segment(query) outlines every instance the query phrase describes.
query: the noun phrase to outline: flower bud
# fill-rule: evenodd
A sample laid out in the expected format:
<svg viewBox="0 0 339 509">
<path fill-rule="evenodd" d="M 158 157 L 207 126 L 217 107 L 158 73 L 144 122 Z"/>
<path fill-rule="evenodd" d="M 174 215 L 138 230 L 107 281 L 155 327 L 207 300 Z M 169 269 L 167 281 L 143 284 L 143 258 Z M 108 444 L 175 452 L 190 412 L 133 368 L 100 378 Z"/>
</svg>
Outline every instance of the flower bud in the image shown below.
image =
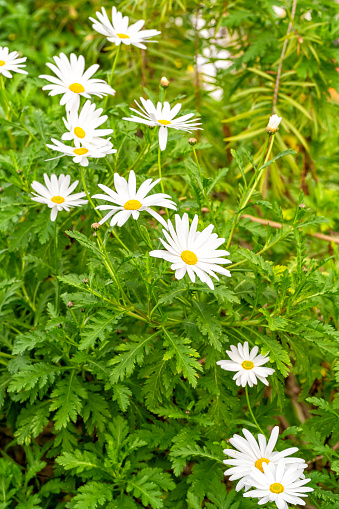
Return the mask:
<svg viewBox="0 0 339 509">
<path fill-rule="evenodd" d="M 96 231 L 97 229 L 98 231 L 101 225 L 100 224 L 100 223 L 93 223 L 91 226 L 92 229 Z"/>
<path fill-rule="evenodd" d="M 85 312 L 85 308 L 81 308 L 81 312 Z"/>
<path fill-rule="evenodd" d="M 82 281 L 83 284 L 88 284 L 88 279 L 86 278 L 85 277 Z"/>
<path fill-rule="evenodd" d="M 71 301 L 67 303 L 67 307 L 70 308 L 72 308 L 74 305 L 75 304 Z"/>
<path fill-rule="evenodd" d="M 1 194 L 4 190 L 1 186 L 0 188 L 0 192 Z"/>
<path fill-rule="evenodd" d="M 162 77 L 160 83 L 163 88 L 167 88 L 168 87 L 170 83 L 168 79 L 166 77 Z"/>
<path fill-rule="evenodd" d="M 197 139 L 195 138 L 191 138 L 188 140 L 189 144 L 193 146 L 197 144 Z"/>
<path fill-rule="evenodd" d="M 17 171 L 17 174 L 21 174 L 22 172 L 21 168 L 20 170 L 19 168 Z"/>
<path fill-rule="evenodd" d="M 278 130 L 282 118 L 275 114 L 270 117 L 269 122 L 266 129 L 267 133 L 272 134 L 276 133 Z"/>
</svg>

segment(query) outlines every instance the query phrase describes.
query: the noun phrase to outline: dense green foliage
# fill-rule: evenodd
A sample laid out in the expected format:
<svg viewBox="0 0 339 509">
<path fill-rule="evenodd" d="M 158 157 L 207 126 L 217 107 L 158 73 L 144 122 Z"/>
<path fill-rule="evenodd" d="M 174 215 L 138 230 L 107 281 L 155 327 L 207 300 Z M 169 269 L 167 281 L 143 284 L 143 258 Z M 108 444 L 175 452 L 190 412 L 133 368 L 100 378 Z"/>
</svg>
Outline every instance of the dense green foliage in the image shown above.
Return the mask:
<svg viewBox="0 0 339 509">
<path fill-rule="evenodd" d="M 66 157 L 46 162 L 53 154 L 45 147 L 52 137 L 59 139 L 64 131 L 64 107 L 40 89 L 46 83 L 37 76 L 48 72 L 45 63 L 60 52 L 84 54 L 87 66 L 99 62 L 100 69 L 96 76 L 108 80 L 117 48 L 92 30 L 88 17 L 110 1 L 0 1 L 0 44 L 27 56 L 27 74 L 5 79 L 0 112 L 0 324 L 1 328 L 0 379 L 1 429 L 0 508 L 133 509 L 137 507 L 183 509 L 254 509 L 257 500 L 244 498 L 224 476 L 223 451 L 229 438 L 244 426 L 257 434 L 248 409 L 244 390 L 237 387 L 230 374 L 216 365 L 230 345 L 246 341 L 269 354 L 274 371 L 267 389 L 262 383 L 248 391 L 256 419 L 265 431 L 278 423 L 283 433 L 277 449 L 296 444 L 307 463 L 314 491 L 307 500 L 309 508 L 338 509 L 339 438 L 338 359 L 339 344 L 338 207 L 338 73 L 336 67 L 339 5 L 329 0 L 299 0 L 287 45 L 275 111 L 283 117 L 266 169 L 256 171 L 266 137 L 265 128 L 272 109 L 277 72 L 291 14 L 291 1 L 278 2 L 286 11 L 285 19 L 276 16 L 272 0 L 205 1 L 202 6 L 190 0 L 122 1 L 117 7 L 134 20 L 147 19 L 147 27 L 163 31 L 145 52 L 133 47 L 122 46 L 113 82 L 117 95 L 109 99 L 106 108 L 117 154 L 91 161 L 84 175 L 91 195 L 98 192 L 98 182 L 112 187 L 114 171 L 126 177 L 133 166 L 139 183 L 158 176 L 158 130 L 123 121 L 134 101 L 142 96 L 156 100 L 166 92 L 158 85 L 163 74 L 171 81 L 165 97 L 172 103 L 183 102 L 183 113 L 199 111 L 204 128 L 196 146 L 200 168 L 185 133 L 173 130 L 161 159 L 164 188 L 177 204 L 179 214 L 199 215 L 199 230 L 213 222 L 217 234 L 230 240 L 231 278 L 221 277 L 213 292 L 204 284 L 175 279 L 169 263 L 148 256 L 149 250 L 160 249 L 161 228 L 145 214 L 119 228 L 102 227 L 94 237 L 91 224 L 99 219 L 91 204 L 58 215 L 56 233 L 47 208 L 31 200 L 31 182 L 53 172 L 81 180 L 80 167 Z M 219 61 L 218 50 L 229 50 L 230 68 L 217 68 L 215 86 L 223 90 L 222 100 L 213 99 L 194 60 L 213 44 L 212 62 Z M 58 278 L 55 272 L 55 233 L 58 237 Z M 251 178 L 262 174 L 255 191 Z M 319 239 L 318 233 L 328 234 L 327 240 Z"/>
</svg>

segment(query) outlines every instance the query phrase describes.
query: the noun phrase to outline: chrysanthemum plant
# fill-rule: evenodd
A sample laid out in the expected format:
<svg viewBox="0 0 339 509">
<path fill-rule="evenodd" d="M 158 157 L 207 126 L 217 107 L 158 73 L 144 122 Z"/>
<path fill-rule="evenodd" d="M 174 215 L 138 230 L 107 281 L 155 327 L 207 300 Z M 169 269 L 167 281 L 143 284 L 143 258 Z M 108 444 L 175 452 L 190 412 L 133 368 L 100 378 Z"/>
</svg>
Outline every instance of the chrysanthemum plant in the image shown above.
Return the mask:
<svg viewBox="0 0 339 509">
<path fill-rule="evenodd" d="M 1 201 L 2 249 L 1 315 L 3 329 L 0 390 L 5 434 L 4 456 L 0 461 L 0 502 L 20 509 L 31 507 L 134 509 L 138 507 L 180 509 L 253 509 L 257 504 L 284 509 L 302 504 L 326 509 L 339 507 L 334 473 L 338 471 L 338 398 L 327 387 L 321 397 L 307 397 L 317 378 L 329 376 L 338 352 L 339 333 L 318 311 L 337 293 L 336 273 L 319 270 L 329 259 L 309 258 L 305 234 L 325 221 L 305 208 L 302 192 L 287 219 L 277 202 L 264 200 L 258 188 L 266 169 L 294 151 L 272 152 L 281 119 L 277 114 L 267 119 L 267 134 L 255 162 L 249 150 L 232 151 L 234 167 L 218 165 L 212 173 L 204 163 L 208 132 L 193 109 L 182 108 L 165 77 L 157 89 L 146 89 L 138 104 L 119 104 L 119 58 L 129 45 L 144 49 L 158 30 L 140 31 L 144 23 L 131 24 L 113 7 L 112 14 L 92 13 L 93 29 L 116 45 L 112 68 L 103 60 L 107 75 L 91 79 L 98 66 L 89 69 L 82 56 L 60 54 L 49 67 L 58 76 L 42 75 L 53 84 L 44 86 L 55 99 L 38 90 L 43 106 L 53 105 L 53 122 L 36 109 L 30 124 L 17 114 L 4 85 L 2 109 L 9 154 L 1 155 L 3 184 Z M 254 208 L 270 212 L 281 227 L 252 223 L 246 213 Z M 228 171 L 241 175 L 237 187 L 228 188 Z M 25 457 L 24 467 L 18 466 L 20 454 Z M 232 201 L 232 214 L 226 203 Z"/>
</svg>

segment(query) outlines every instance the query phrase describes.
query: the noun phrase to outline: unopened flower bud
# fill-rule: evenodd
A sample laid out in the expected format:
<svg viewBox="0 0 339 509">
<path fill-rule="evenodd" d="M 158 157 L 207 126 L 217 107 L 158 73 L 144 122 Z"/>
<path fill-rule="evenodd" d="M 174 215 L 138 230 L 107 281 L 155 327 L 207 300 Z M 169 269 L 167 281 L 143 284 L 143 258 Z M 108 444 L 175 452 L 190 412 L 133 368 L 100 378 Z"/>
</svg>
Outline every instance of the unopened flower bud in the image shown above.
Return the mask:
<svg viewBox="0 0 339 509">
<path fill-rule="evenodd" d="M 1 194 L 4 190 L 1 186 L 0 188 L 0 192 Z"/>
<path fill-rule="evenodd" d="M 85 308 L 81 308 L 81 312 L 85 312 Z"/>
<path fill-rule="evenodd" d="M 97 235 L 97 233 L 95 232 L 93 232 L 93 237 L 96 237 Z"/>
<path fill-rule="evenodd" d="M 85 277 L 82 281 L 83 284 L 88 284 L 88 279 L 86 278 Z"/>
<path fill-rule="evenodd" d="M 191 138 L 188 140 L 189 144 L 193 146 L 197 144 L 197 139 L 195 138 Z"/>
<path fill-rule="evenodd" d="M 279 117 L 279 116 L 275 114 L 270 117 L 269 122 L 266 129 L 267 133 L 272 134 L 276 133 L 278 130 L 282 117 Z"/>
<path fill-rule="evenodd" d="M 67 307 L 70 308 L 72 308 L 74 305 L 75 304 L 71 301 L 67 303 Z"/>
<path fill-rule="evenodd" d="M 62 328 L 62 324 L 58 324 L 58 328 Z"/>
<path fill-rule="evenodd" d="M 299 208 L 305 208 L 305 204 L 299 204 Z"/>
<path fill-rule="evenodd" d="M 21 168 L 20 170 L 19 168 L 17 171 L 17 174 L 21 174 L 22 172 Z"/>
<path fill-rule="evenodd" d="M 98 231 L 101 225 L 100 224 L 100 223 L 93 223 L 91 226 L 92 229 L 96 231 L 97 229 Z"/>
<path fill-rule="evenodd" d="M 168 87 L 170 83 L 168 79 L 166 77 L 162 77 L 160 83 L 163 88 L 167 88 Z"/>
</svg>

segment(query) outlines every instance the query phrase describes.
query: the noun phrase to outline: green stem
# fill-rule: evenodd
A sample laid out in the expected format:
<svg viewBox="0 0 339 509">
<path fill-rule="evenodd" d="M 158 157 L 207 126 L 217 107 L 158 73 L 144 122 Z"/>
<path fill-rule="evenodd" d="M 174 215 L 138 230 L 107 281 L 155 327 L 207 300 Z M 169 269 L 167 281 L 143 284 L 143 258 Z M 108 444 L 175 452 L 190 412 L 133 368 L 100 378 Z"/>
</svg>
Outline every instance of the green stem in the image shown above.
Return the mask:
<svg viewBox="0 0 339 509">
<path fill-rule="evenodd" d="M 57 217 L 54 222 L 54 240 L 55 260 L 55 269 L 56 287 L 55 302 L 56 314 L 58 314 L 59 310 L 59 287 L 58 272 L 59 274 L 58 267 L 58 234 L 57 221 Z"/>
<path fill-rule="evenodd" d="M 199 162 L 196 151 L 194 146 L 192 146 L 195 159 L 197 167 L 198 167 L 198 169 L 200 176 L 202 182 L 203 178 Z"/>
<path fill-rule="evenodd" d="M 258 168 L 258 173 L 255 179 L 255 181 L 249 192 L 246 197 L 244 202 L 241 208 L 243 209 L 247 204 L 251 197 L 257 185 L 261 178 L 263 172 L 265 168 L 264 167 L 263 169 L 261 165 Z M 274 136 L 275 135 L 271 135 L 270 138 L 271 142 L 265 159 L 264 164 L 266 164 L 268 160 L 273 146 Z"/>
<path fill-rule="evenodd" d="M 100 250 L 102 254 L 103 260 L 108 272 L 112 277 L 120 291 L 124 304 L 125 308 L 126 306 L 125 297 L 127 301 L 128 300 L 127 296 L 123 290 L 120 281 L 118 277 L 115 273 L 113 266 L 107 252 L 104 244 L 99 234 L 99 232 L 97 232 L 97 242 Z"/>
<path fill-rule="evenodd" d="M 294 228 L 295 227 L 291 227 L 286 233 L 276 239 L 276 240 L 269 244 L 257 253 L 256 254 L 256 255 L 260 255 L 272 247 L 277 243 L 286 237 L 291 233 Z M 234 267 L 241 265 L 249 260 L 245 259 L 232 265 L 228 267 L 231 271 Z"/>
<path fill-rule="evenodd" d="M 118 235 L 114 229 L 113 227 L 111 231 L 112 233 L 115 238 L 120 244 L 127 252 L 128 253 L 130 253 L 130 249 L 125 245 Z"/>
<path fill-rule="evenodd" d="M 6 120 L 9 120 L 9 104 L 6 93 L 5 88 L 3 76 L 1 74 L 0 79 L 1 95 L 2 95 L 4 107 L 6 111 L 5 112 Z"/>
<path fill-rule="evenodd" d="M 119 44 L 113 64 L 111 74 L 108 83 L 109 86 L 111 86 L 113 78 L 114 73 L 118 59 L 119 54 L 120 50 L 121 44 Z M 104 110 L 106 109 L 109 96 L 108 94 L 105 99 L 104 106 Z"/>
<path fill-rule="evenodd" d="M 260 432 L 261 433 L 265 436 L 265 434 L 259 425 L 253 413 L 249 399 L 248 388 L 246 384 L 245 389 L 245 391 L 248 408 L 252 418 L 257 428 Z"/>
<path fill-rule="evenodd" d="M 151 144 L 152 143 L 147 143 L 149 144 L 145 144 L 143 148 L 140 152 L 139 154 L 131 166 L 128 170 L 128 174 L 131 170 L 133 170 L 135 166 L 138 162 L 142 156 L 146 155 L 146 154 L 148 151 Z"/>
<path fill-rule="evenodd" d="M 81 179 L 84 191 L 87 197 L 89 202 L 96 213 L 100 218 L 101 220 L 101 215 L 98 210 L 95 209 L 95 205 L 88 191 L 86 182 L 85 177 L 84 170 L 83 166 L 80 166 Z"/>
<path fill-rule="evenodd" d="M 164 193 L 164 189 L 162 177 L 161 168 L 161 151 L 160 146 L 159 144 L 158 151 L 158 162 L 159 178 L 161 179 L 160 183 L 161 185 L 162 193 Z"/>
<path fill-rule="evenodd" d="M 258 168 L 251 180 L 247 188 L 248 190 L 245 195 L 241 200 L 237 211 L 234 216 L 231 229 L 228 240 L 226 246 L 226 250 L 229 248 L 236 226 L 241 212 L 246 206 L 252 195 L 261 177 L 263 171 L 262 167 L 262 163 L 268 144 L 271 138 L 271 143 L 265 159 L 265 164 L 269 157 L 273 145 L 274 135 L 267 137 L 262 153 Z"/>
</svg>

